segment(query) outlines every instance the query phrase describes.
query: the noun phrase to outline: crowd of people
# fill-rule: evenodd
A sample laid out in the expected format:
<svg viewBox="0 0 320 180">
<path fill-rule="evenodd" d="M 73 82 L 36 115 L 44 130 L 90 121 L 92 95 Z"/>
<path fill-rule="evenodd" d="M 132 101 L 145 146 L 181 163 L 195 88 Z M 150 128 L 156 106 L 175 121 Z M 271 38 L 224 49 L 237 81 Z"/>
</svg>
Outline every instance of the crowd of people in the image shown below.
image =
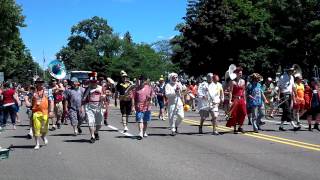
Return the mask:
<svg viewBox="0 0 320 180">
<path fill-rule="evenodd" d="M 35 149 L 40 149 L 40 139 L 42 139 L 45 145 L 48 144 L 47 134 L 49 130 L 54 131 L 61 128 L 62 124 L 71 124 L 74 136 L 82 133 L 81 125 L 85 123 L 89 126 L 90 136 L 90 143 L 100 140 L 99 131 L 103 124 L 109 125 L 110 103 L 114 100 L 114 106 L 120 106 L 121 118 L 124 134 L 128 131 L 128 122 L 130 114 L 134 114 L 139 132 L 138 139 L 142 139 L 148 136 L 147 131 L 148 124 L 151 119 L 151 108 L 155 105 L 159 106 L 159 121 L 168 119 L 170 134 L 174 136 L 179 133 L 179 128 L 184 117 L 185 111 L 197 111 L 200 115 L 199 133 L 203 133 L 203 122 L 210 117 L 212 124 L 212 135 L 220 135 L 217 129 L 219 116 L 224 115 L 227 121 L 225 126 L 234 128 L 234 133 L 245 133 L 243 126 L 246 116 L 254 132 L 259 133 L 265 123 L 263 119 L 264 116 L 273 117 L 282 110 L 279 131 L 287 131 L 284 127 L 285 122 L 290 122 L 295 132 L 301 129 L 301 117 L 306 117 L 309 131 L 319 130 L 320 114 L 320 100 L 319 83 L 317 78 L 312 78 L 310 82 L 302 78 L 301 74 L 294 73 L 295 68 L 288 68 L 275 80 L 269 77 L 264 82 L 262 75 L 253 72 L 245 81 L 243 77 L 243 70 L 240 66 L 234 70 L 234 77 L 225 77 L 223 83 L 217 74 L 209 73 L 198 80 L 181 81 L 177 73 L 170 73 L 166 80 L 162 75 L 157 82 L 152 82 L 143 75 L 135 78 L 133 83 L 125 71 L 120 72 L 120 81 L 116 83 L 110 78 L 98 78 L 97 73 L 91 73 L 89 80 L 80 82 L 75 76 L 69 80 L 60 80 L 52 79 L 47 86 L 43 79 L 39 78 L 34 82 L 34 86 L 22 87 L 14 83 L 4 82 L 0 89 L 0 130 L 6 127 L 9 115 L 14 130 L 16 128 L 16 123 L 20 121 L 18 114 L 20 106 L 25 105 L 30 122 L 29 138 L 35 137 Z M 316 122 L 312 128 L 312 121 Z"/>
</svg>

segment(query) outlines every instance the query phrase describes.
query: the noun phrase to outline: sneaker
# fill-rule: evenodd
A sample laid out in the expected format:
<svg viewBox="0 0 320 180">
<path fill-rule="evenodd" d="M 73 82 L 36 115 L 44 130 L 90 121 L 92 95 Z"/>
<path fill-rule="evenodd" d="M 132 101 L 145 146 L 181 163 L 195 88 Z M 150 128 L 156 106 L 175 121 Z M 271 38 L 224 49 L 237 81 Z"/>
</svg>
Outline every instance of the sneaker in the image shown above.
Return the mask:
<svg viewBox="0 0 320 180">
<path fill-rule="evenodd" d="M 39 150 L 40 146 L 38 143 L 34 148 L 35 150 Z"/>
<path fill-rule="evenodd" d="M 13 130 L 16 130 L 16 125 L 13 125 Z"/>
<path fill-rule="evenodd" d="M 173 129 L 171 132 L 171 136 L 176 136 L 176 131 Z"/>
<path fill-rule="evenodd" d="M 48 145 L 48 140 L 45 136 L 44 138 L 44 144 L 47 145 Z"/>
<path fill-rule="evenodd" d="M 123 132 L 126 133 L 128 131 L 128 127 L 126 126 L 124 126 L 124 128 Z"/>
<path fill-rule="evenodd" d="M 285 131 L 287 130 L 282 127 L 279 127 L 279 131 Z"/>
<path fill-rule="evenodd" d="M 95 138 L 91 137 L 90 142 L 90 143 L 94 144 L 92 143 L 95 143 Z"/>
<path fill-rule="evenodd" d="M 216 135 L 220 135 L 221 134 L 217 131 L 213 131 L 212 134 L 213 135 L 218 136 Z"/>
<path fill-rule="evenodd" d="M 57 123 L 57 128 L 60 129 L 61 128 L 61 124 L 59 123 Z"/>
<path fill-rule="evenodd" d="M 262 126 L 266 124 L 265 122 L 261 121 L 259 125 Z"/>
<path fill-rule="evenodd" d="M 32 139 L 32 135 L 31 134 L 27 134 L 27 138 L 30 139 Z"/>
<path fill-rule="evenodd" d="M 80 126 L 78 128 L 77 126 L 78 133 L 81 134 L 82 132 L 82 130 Z"/>
<path fill-rule="evenodd" d="M 75 130 L 73 135 L 76 136 L 78 135 L 78 131 L 76 130 Z"/>
<path fill-rule="evenodd" d="M 99 133 L 94 133 L 95 137 L 95 140 L 99 140 L 100 138 L 99 137 Z"/>
<path fill-rule="evenodd" d="M 145 132 L 143 136 L 144 137 L 148 137 L 148 134 Z"/>
<path fill-rule="evenodd" d="M 142 140 L 143 138 L 143 132 L 139 132 L 139 135 L 137 137 L 138 140 Z"/>
<path fill-rule="evenodd" d="M 177 126 L 175 129 L 176 134 L 178 134 L 179 133 L 178 128 Z"/>
<path fill-rule="evenodd" d="M 54 126 L 52 126 L 51 131 L 55 131 L 56 129 L 56 127 Z"/>
<path fill-rule="evenodd" d="M 299 127 L 294 127 L 294 129 L 292 130 L 297 131 L 301 129 L 301 126 L 297 126 Z"/>
</svg>

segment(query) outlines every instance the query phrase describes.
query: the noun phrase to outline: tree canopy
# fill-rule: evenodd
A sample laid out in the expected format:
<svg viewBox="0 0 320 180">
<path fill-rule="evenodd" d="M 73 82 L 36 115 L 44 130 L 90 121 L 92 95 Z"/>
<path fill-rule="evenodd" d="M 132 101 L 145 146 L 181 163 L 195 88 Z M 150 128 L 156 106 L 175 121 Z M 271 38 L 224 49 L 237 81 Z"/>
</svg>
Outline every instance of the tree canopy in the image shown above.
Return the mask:
<svg viewBox="0 0 320 180">
<path fill-rule="evenodd" d="M 186 15 L 183 23 L 177 25 L 177 29 L 181 33 L 171 41 L 173 48 L 173 62 L 177 64 L 188 73 L 194 75 L 199 75 L 208 72 L 215 72 L 223 75 L 231 63 L 243 66 L 248 73 L 256 72 L 260 72 L 265 75 L 274 75 L 279 66 L 283 67 L 297 63 L 302 67 L 305 75 L 311 75 L 313 66 L 319 64 L 320 22 L 320 2 L 317 0 L 251 0 L 189 0 Z"/>
<path fill-rule="evenodd" d="M 57 58 L 64 62 L 68 70 L 92 70 L 103 76 L 109 76 L 116 78 L 120 75 L 120 71 L 124 70 L 132 77 L 136 77 L 142 74 L 152 79 L 158 79 L 163 73 L 174 69 L 174 65 L 163 57 L 163 51 L 158 51 L 151 47 L 153 45 L 143 44 L 138 44 L 133 42 L 130 32 L 126 32 L 123 38 L 120 38 L 118 34 L 113 32 L 113 29 L 108 24 L 106 19 L 94 16 L 90 19 L 83 20 L 71 28 L 71 35 L 68 39 L 68 44 L 57 53 Z"/>
<path fill-rule="evenodd" d="M 0 0 L 0 71 L 4 73 L 6 79 L 12 79 L 13 81 L 20 82 L 24 83 L 32 81 L 32 75 L 36 72 L 41 72 L 39 65 L 33 61 L 32 57 L 29 51 L 24 44 L 20 36 L 19 28 L 25 27 L 24 21 L 25 17 L 22 15 L 22 11 L 21 7 L 16 4 L 14 0 Z"/>
</svg>

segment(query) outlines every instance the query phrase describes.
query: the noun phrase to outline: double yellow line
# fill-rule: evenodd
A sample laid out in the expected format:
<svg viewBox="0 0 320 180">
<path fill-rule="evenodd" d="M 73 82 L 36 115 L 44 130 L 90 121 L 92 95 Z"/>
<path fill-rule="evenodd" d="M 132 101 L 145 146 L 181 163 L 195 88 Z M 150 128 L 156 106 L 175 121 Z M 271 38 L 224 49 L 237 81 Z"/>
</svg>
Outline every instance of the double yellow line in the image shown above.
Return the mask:
<svg viewBox="0 0 320 180">
<path fill-rule="evenodd" d="M 293 140 L 270 135 L 259 133 L 247 132 L 242 135 L 252 137 L 265 140 L 279 143 L 288 145 L 302 148 L 316 151 L 320 151 L 320 145 L 308 143 L 300 141 Z M 221 130 L 225 132 L 234 131 L 232 130 L 234 129 L 219 125 L 216 129 Z M 194 120 L 187 119 L 182 122 L 184 122 L 188 124 L 199 125 L 199 122 Z M 212 128 L 211 124 L 205 123 L 205 125 L 211 125 L 206 127 Z"/>
<path fill-rule="evenodd" d="M 292 146 L 306 149 L 310 150 L 319 151 L 320 153 L 320 145 L 316 144 L 313 144 L 295 140 L 284 138 L 279 137 L 260 133 L 247 132 L 247 133 L 242 134 L 242 135 L 255 138 L 264 140 Z M 232 131 L 233 133 L 233 129 L 228 127 L 219 125 L 217 128 L 220 131 L 224 132 L 228 132 Z M 195 125 L 199 125 L 199 121 L 188 119 L 184 119 L 183 122 L 189 124 Z M 212 128 L 212 125 L 208 123 L 204 123 L 205 126 L 209 128 Z M 153 116 L 158 116 L 158 113 L 152 113 Z"/>
</svg>

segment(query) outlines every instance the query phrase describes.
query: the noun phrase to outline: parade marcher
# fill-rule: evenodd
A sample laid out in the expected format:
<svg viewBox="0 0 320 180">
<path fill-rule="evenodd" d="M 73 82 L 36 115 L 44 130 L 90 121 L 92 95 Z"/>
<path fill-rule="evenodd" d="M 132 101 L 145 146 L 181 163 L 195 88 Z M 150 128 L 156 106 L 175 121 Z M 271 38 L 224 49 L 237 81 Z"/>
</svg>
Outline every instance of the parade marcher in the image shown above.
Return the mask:
<svg viewBox="0 0 320 180">
<path fill-rule="evenodd" d="M 10 84 L 8 83 L 4 83 L 3 87 L 4 87 L 2 94 L 3 98 L 3 113 L 4 111 L 3 117 L 3 121 L 1 125 L 2 127 L 6 126 L 8 116 L 10 115 L 11 120 L 13 127 L 13 129 L 16 129 L 16 121 L 17 107 L 19 100 L 18 95 L 14 89 L 12 88 L 10 88 Z"/>
<path fill-rule="evenodd" d="M 265 104 L 268 104 L 268 102 L 265 96 L 263 91 L 262 86 L 260 83 L 260 81 L 262 77 L 261 75 L 257 73 L 253 73 L 251 76 L 251 78 L 252 82 L 248 85 L 247 90 L 248 100 L 247 100 L 249 111 L 250 109 L 252 124 L 254 133 L 255 132 L 256 133 L 260 132 L 257 130 L 260 130 L 260 126 L 264 124 L 261 120 L 264 115 L 263 108 L 263 102 L 264 100 Z"/>
<path fill-rule="evenodd" d="M 123 132 L 127 132 L 128 130 L 128 125 L 127 127 L 129 116 L 133 108 L 129 90 L 132 86 L 132 84 L 129 80 L 127 73 L 123 71 L 122 70 L 120 74 L 121 76 L 121 81 L 117 84 L 116 89 L 116 97 L 119 97 L 120 103 L 120 109 L 122 116 L 122 121 L 124 129 Z"/>
<path fill-rule="evenodd" d="M 165 102 L 165 86 L 164 79 L 162 76 L 159 80 L 159 83 L 156 88 L 156 93 L 157 101 L 159 105 L 160 110 L 159 111 L 159 119 L 161 120 L 165 120 L 164 110 Z"/>
<path fill-rule="evenodd" d="M 54 117 L 52 118 L 50 118 L 52 122 L 52 126 L 51 130 L 53 131 L 56 130 L 57 126 L 60 130 L 61 122 L 61 121 L 63 117 L 63 96 L 65 89 L 64 85 L 61 83 L 57 82 L 56 78 L 51 81 L 51 87 L 49 90 L 50 92 L 51 90 L 54 98 Z"/>
<path fill-rule="evenodd" d="M 3 126 L 3 112 L 4 108 L 3 107 L 3 88 L 1 83 L 0 86 L 0 132 L 4 129 L 2 128 Z"/>
<path fill-rule="evenodd" d="M 188 95 L 190 99 L 189 102 L 190 100 L 190 104 L 192 108 L 192 111 L 195 111 L 195 106 L 196 106 L 195 102 L 195 98 L 197 97 L 198 86 L 197 86 L 195 81 L 193 80 L 191 80 L 190 85 L 188 87 L 188 93 L 189 91 Z"/>
<path fill-rule="evenodd" d="M 28 104 L 28 105 L 26 104 L 27 111 L 26 112 L 28 116 L 29 120 L 29 133 L 27 134 L 27 138 L 30 139 L 34 138 L 33 137 L 33 122 L 32 118 L 33 120 L 32 104 Z M 27 102 L 32 102 L 33 95 L 35 92 L 35 87 L 33 86 L 29 86 L 27 94 L 24 97 L 24 101 Z"/>
<path fill-rule="evenodd" d="M 269 104 L 264 105 L 267 106 L 264 108 L 268 108 L 268 111 L 266 111 L 266 116 L 268 116 L 272 118 L 274 118 L 274 104 L 276 100 L 277 95 L 277 91 L 275 86 L 272 81 L 273 81 L 271 77 L 268 77 L 266 82 L 265 83 L 262 88 L 263 88 L 264 94 L 269 103 Z"/>
<path fill-rule="evenodd" d="M 313 78 L 310 84 L 310 87 L 307 83 L 305 86 L 305 91 L 304 95 L 305 103 L 305 107 L 307 110 L 308 131 L 312 131 L 312 120 L 314 120 L 315 121 L 314 128 L 320 131 L 319 125 L 320 121 L 320 95 L 319 84 L 317 79 Z"/>
<path fill-rule="evenodd" d="M 217 126 L 217 119 L 219 115 L 219 109 L 218 109 L 220 102 L 221 104 L 224 100 L 224 94 L 223 90 L 222 85 L 219 81 L 219 77 L 218 75 L 214 75 L 210 72 L 207 76 L 207 78 L 208 82 L 207 87 L 205 87 L 206 83 L 201 84 L 202 88 L 206 88 L 199 91 L 198 91 L 200 96 L 201 93 L 202 99 L 202 105 L 207 104 L 207 107 L 202 107 L 200 111 L 201 120 L 200 122 L 199 131 L 200 135 L 202 132 L 202 128 L 204 121 L 209 115 L 210 113 L 212 120 L 211 118 L 213 130 L 213 135 L 219 135 L 219 134 L 216 128 Z"/>
<path fill-rule="evenodd" d="M 97 76 L 98 75 L 94 72 L 90 74 L 90 82 L 89 87 L 85 90 L 82 102 L 83 107 L 85 110 L 87 121 L 88 121 L 89 129 L 91 137 L 90 142 L 94 144 L 95 141 L 100 139 L 98 131 L 99 131 L 102 125 L 103 117 L 103 110 L 102 112 L 103 104 L 103 100 L 104 102 L 102 91 L 102 87 L 98 85 Z"/>
<path fill-rule="evenodd" d="M 135 107 L 136 115 L 136 120 L 138 124 L 139 131 L 139 135 L 138 138 L 141 139 L 148 136 L 146 132 L 148 124 L 148 123 L 151 119 L 151 99 L 153 98 L 154 94 L 153 88 L 147 83 L 145 77 L 141 75 L 137 81 L 135 88 L 132 92 L 132 101 Z"/>
<path fill-rule="evenodd" d="M 203 77 L 201 82 L 198 87 L 197 107 L 200 115 L 200 121 L 199 130 L 199 134 L 201 134 L 203 133 L 202 129 L 203 125 L 203 122 L 209 117 L 209 113 L 208 109 L 209 107 L 208 96 L 208 81 L 209 83 L 213 82 L 212 81 L 212 77 L 210 75 L 207 83 L 207 77 Z"/>
<path fill-rule="evenodd" d="M 110 112 L 109 107 L 109 105 L 113 94 L 112 91 L 113 85 L 114 83 L 112 79 L 111 78 L 107 78 L 107 82 L 106 80 L 105 83 L 104 82 L 102 87 L 103 89 L 103 95 L 105 96 L 104 100 L 105 98 L 104 107 L 104 123 L 107 127 L 108 126 L 108 122 L 109 110 Z"/>
<path fill-rule="evenodd" d="M 74 136 L 78 135 L 78 133 L 82 133 L 82 131 L 80 127 L 82 123 L 82 119 L 84 118 L 84 110 L 82 106 L 82 101 L 84 93 L 84 88 L 81 87 L 79 80 L 75 77 L 74 76 L 71 80 L 71 88 L 66 90 L 64 94 L 64 110 L 66 115 L 67 113 L 68 118 L 70 121 L 73 128 Z"/>
<path fill-rule="evenodd" d="M 303 83 L 302 82 L 302 77 L 303 76 L 299 75 L 296 77 L 295 90 L 295 96 L 296 102 L 293 106 L 294 116 L 298 126 L 301 126 L 300 119 L 301 116 L 306 112 L 305 107 L 305 103 L 304 94 L 305 88 Z"/>
<path fill-rule="evenodd" d="M 229 103 L 231 107 L 230 108 L 229 113 L 231 117 L 229 119 L 226 125 L 228 127 L 234 127 L 234 133 L 236 134 L 239 132 L 243 133 L 245 132 L 242 127 L 243 124 L 246 116 L 246 94 L 245 92 L 246 84 L 244 79 L 242 79 L 242 69 L 241 67 L 237 67 L 237 68 L 234 72 L 236 75 L 236 79 L 231 81 L 230 84 L 230 98 Z M 238 124 L 238 131 L 236 127 Z"/>
<path fill-rule="evenodd" d="M 281 131 L 286 131 L 283 126 L 285 121 L 290 122 L 293 127 L 295 132 L 301 128 L 294 123 L 293 118 L 293 104 L 296 102 L 294 93 L 295 93 L 294 81 L 294 77 L 292 75 L 294 71 L 294 69 L 295 68 L 285 69 L 284 73 L 280 77 L 278 82 L 279 92 L 278 94 L 281 95 L 277 98 L 283 101 L 284 101 L 281 106 L 282 110 L 283 108 L 283 113 L 281 119 L 281 123 L 279 127 L 280 132 Z"/>
<path fill-rule="evenodd" d="M 183 99 L 182 93 L 183 89 L 182 83 L 178 82 L 178 75 L 175 73 L 171 73 L 170 75 L 169 73 L 169 78 L 170 82 L 166 84 L 165 89 L 165 95 L 168 99 L 168 113 L 169 123 L 171 131 L 171 135 L 175 136 L 177 132 L 178 134 L 178 127 L 184 118 Z"/>
<path fill-rule="evenodd" d="M 48 143 L 47 135 L 49 126 L 48 116 L 52 117 L 54 114 L 53 115 L 54 107 L 54 102 L 53 95 L 48 92 L 49 93 L 46 93 L 43 85 L 44 85 L 44 81 L 40 78 L 39 78 L 35 81 L 36 85 L 36 88 L 34 93 L 32 97 L 32 101 L 31 104 L 27 98 L 26 101 L 26 105 L 32 107 L 33 117 L 32 119 L 34 135 L 36 144 L 34 148 L 36 150 L 40 148 L 40 141 L 39 143 L 40 137 L 41 137 L 44 142 L 45 145 L 49 144 Z"/>
</svg>

